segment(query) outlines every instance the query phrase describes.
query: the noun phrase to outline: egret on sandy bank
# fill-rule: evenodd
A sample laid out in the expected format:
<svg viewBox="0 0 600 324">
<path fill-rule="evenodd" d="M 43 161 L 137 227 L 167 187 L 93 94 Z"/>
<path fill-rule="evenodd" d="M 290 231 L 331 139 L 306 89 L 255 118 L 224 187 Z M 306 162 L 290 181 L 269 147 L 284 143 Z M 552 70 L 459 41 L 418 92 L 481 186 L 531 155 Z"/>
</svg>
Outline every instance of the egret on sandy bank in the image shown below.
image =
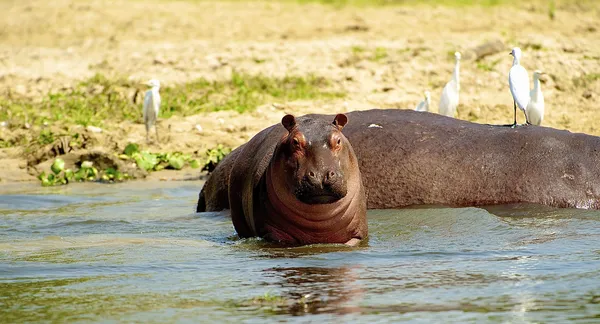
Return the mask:
<svg viewBox="0 0 600 324">
<path fill-rule="evenodd" d="M 459 52 L 455 52 L 455 60 L 456 58 L 455 66 L 452 78 L 445 86 L 443 90 L 439 105 L 439 113 L 446 116 L 454 117 L 459 101 L 460 82 L 459 81 L 459 70 L 461 55 Z"/>
<path fill-rule="evenodd" d="M 513 65 L 509 72 L 509 85 L 511 94 L 512 94 L 514 106 L 514 122 L 512 127 L 516 127 L 516 110 L 517 106 L 525 113 L 527 125 L 530 123 L 527 115 L 526 110 L 530 100 L 528 73 L 524 67 L 520 65 L 521 53 L 521 49 L 515 46 L 510 53 L 513 57 Z"/>
<path fill-rule="evenodd" d="M 539 77 L 544 73 L 536 69 L 533 74 L 533 80 L 534 86 L 530 93 L 530 100 L 527 106 L 526 111 L 527 120 L 532 124 L 536 125 L 540 125 L 543 119 L 544 115 L 544 99 L 541 88 Z"/>
<path fill-rule="evenodd" d="M 430 99 L 430 91 L 425 91 L 424 94 L 424 100 L 422 101 L 416 106 L 415 111 L 426 112 L 430 111 L 429 110 L 431 100 Z"/>
<path fill-rule="evenodd" d="M 160 93 L 159 94 L 160 86 L 160 82 L 155 79 L 150 79 L 145 85 L 152 87 L 145 94 L 144 100 L 143 111 L 143 116 L 146 129 L 147 132 L 146 137 L 147 143 L 149 140 L 149 133 L 150 129 L 153 125 L 155 126 L 156 138 L 157 142 L 159 142 L 158 130 L 155 124 L 158 116 L 161 102 Z"/>
</svg>

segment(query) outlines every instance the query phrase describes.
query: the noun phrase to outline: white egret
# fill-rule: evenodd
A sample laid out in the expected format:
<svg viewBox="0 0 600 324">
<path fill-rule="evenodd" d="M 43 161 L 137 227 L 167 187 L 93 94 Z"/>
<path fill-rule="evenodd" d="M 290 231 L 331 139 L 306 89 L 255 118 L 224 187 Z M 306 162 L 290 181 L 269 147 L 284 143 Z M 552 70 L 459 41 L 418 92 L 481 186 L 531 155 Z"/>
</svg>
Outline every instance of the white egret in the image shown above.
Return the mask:
<svg viewBox="0 0 600 324">
<path fill-rule="evenodd" d="M 536 69 L 533 74 L 533 81 L 534 85 L 532 90 L 530 92 L 530 100 L 527 106 L 526 111 L 527 120 L 532 124 L 536 125 L 540 125 L 543 119 L 544 115 L 544 99 L 541 88 L 539 77 L 544 73 Z"/>
<path fill-rule="evenodd" d="M 515 46 L 510 53 L 513 57 L 513 65 L 509 72 L 509 85 L 511 94 L 512 94 L 514 106 L 514 122 L 512 127 L 516 126 L 516 113 L 517 105 L 525 114 L 527 123 L 529 124 L 529 120 L 527 118 L 526 110 L 530 100 L 529 85 L 529 80 L 528 73 L 524 67 L 520 65 L 521 53 L 521 49 Z"/>
<path fill-rule="evenodd" d="M 430 99 L 430 91 L 425 91 L 424 94 L 424 100 L 419 103 L 415 109 L 417 111 L 424 112 L 428 112 L 429 110 L 431 100 Z"/>
<path fill-rule="evenodd" d="M 160 86 L 160 82 L 155 79 L 147 81 L 146 85 L 152 87 L 145 94 L 144 100 L 143 111 L 143 117 L 147 132 L 146 137 L 147 143 L 149 140 L 149 133 L 150 129 L 153 125 L 155 126 L 156 138 L 157 142 L 159 142 L 158 130 L 155 124 L 158 116 L 161 102 L 160 93 L 159 94 Z"/>
<path fill-rule="evenodd" d="M 443 90 L 439 105 L 439 113 L 446 116 L 454 117 L 459 101 L 460 82 L 459 79 L 459 70 L 461 55 L 459 52 L 455 52 L 455 60 L 456 58 L 455 66 L 452 78 L 445 86 Z"/>
</svg>

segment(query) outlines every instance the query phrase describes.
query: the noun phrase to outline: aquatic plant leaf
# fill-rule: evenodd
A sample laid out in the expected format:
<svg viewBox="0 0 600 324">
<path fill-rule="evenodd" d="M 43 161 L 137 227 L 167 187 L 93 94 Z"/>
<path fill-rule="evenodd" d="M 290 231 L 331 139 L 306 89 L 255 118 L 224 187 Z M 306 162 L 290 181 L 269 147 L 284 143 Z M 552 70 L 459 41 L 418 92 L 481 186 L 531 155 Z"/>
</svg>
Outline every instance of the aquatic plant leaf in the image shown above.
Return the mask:
<svg viewBox="0 0 600 324">
<path fill-rule="evenodd" d="M 64 178 L 69 182 L 73 180 L 74 176 L 74 172 L 70 169 L 66 169 L 64 172 Z"/>
<path fill-rule="evenodd" d="M 93 162 L 91 161 L 85 161 L 81 163 L 81 168 L 83 169 L 87 169 L 92 168 L 93 164 Z"/>
<path fill-rule="evenodd" d="M 133 143 L 129 143 L 125 148 L 123 153 L 128 156 L 130 157 L 135 153 L 139 153 L 139 147 L 137 144 Z"/>
<path fill-rule="evenodd" d="M 136 162 L 139 168 L 143 169 L 147 171 L 153 169 L 159 161 L 156 155 L 146 152 L 141 152 L 140 154 L 136 154 L 135 157 Z"/>
<path fill-rule="evenodd" d="M 65 163 L 62 159 L 58 158 L 57 158 L 51 166 L 51 169 L 54 174 L 57 175 L 64 169 Z"/>
<path fill-rule="evenodd" d="M 174 169 L 178 170 L 182 169 L 185 163 L 185 162 L 182 156 L 180 155 L 174 155 L 170 157 L 169 162 L 169 166 Z"/>
<path fill-rule="evenodd" d="M 195 159 L 193 159 L 188 162 L 191 168 L 196 169 L 200 167 L 200 166 L 199 162 Z"/>
</svg>

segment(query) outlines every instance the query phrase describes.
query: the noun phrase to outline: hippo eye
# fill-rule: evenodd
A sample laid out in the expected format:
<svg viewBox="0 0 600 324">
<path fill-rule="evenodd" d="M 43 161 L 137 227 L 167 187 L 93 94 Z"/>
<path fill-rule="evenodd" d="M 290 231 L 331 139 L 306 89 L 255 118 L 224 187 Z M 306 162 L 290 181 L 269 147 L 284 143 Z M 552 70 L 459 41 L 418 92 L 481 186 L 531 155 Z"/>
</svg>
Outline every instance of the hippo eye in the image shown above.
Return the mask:
<svg viewBox="0 0 600 324">
<path fill-rule="evenodd" d="M 299 145 L 300 144 L 298 139 L 297 138 L 293 138 L 293 144 L 295 145 Z"/>
<path fill-rule="evenodd" d="M 341 145 L 341 139 L 339 139 L 338 138 L 337 143 L 338 146 Z"/>
</svg>

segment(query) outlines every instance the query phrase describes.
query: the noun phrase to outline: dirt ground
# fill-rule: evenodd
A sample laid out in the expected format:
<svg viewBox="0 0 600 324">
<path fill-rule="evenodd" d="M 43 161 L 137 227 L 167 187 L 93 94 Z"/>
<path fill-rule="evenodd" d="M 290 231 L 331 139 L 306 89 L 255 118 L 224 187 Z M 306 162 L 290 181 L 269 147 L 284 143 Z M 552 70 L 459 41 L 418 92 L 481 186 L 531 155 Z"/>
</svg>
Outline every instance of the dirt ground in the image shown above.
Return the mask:
<svg viewBox="0 0 600 324">
<path fill-rule="evenodd" d="M 235 71 L 273 76 L 316 74 L 332 80 L 334 86 L 349 93 L 346 99 L 269 103 L 248 114 L 226 111 L 160 120 L 159 128 L 164 140 L 146 147 L 144 125 L 127 122 L 111 125 L 95 136 L 97 149 L 112 150 L 124 147 L 127 142 L 136 142 L 153 151 L 199 152 L 218 143 L 233 147 L 240 145 L 261 129 L 279 121 L 285 113 L 302 114 L 312 112 L 331 113 L 374 108 L 414 109 L 426 89 L 432 92 L 432 110 L 436 112 L 442 88 L 451 77 L 454 51 L 462 52 L 460 101 L 457 118 L 483 123 L 508 123 L 512 121 L 512 99 L 507 86 L 507 74 L 512 62 L 508 53 L 514 45 L 524 49 L 522 63 L 530 73 L 537 69 L 548 73 L 542 85 L 546 103 L 545 126 L 600 135 L 600 24 L 600 1 L 557 1 L 555 20 L 549 19 L 547 1 L 490 7 L 451 7 L 424 5 L 369 7 L 336 7 L 316 4 L 302 5 L 291 2 L 196 1 L 82 0 L 28 1 L 10 0 L 0 2 L 3 18 L 0 22 L 0 93 L 38 98 L 53 90 L 67 88 L 97 73 L 143 80 L 156 77 L 165 85 L 186 82 L 201 77 L 213 80 L 227 79 Z M 0 172 L 0 182 L 35 180 L 36 169 L 28 166 L 22 148 L 0 149 L 0 160 L 5 167 Z M 501 42 L 500 50 L 476 62 L 474 48 L 487 42 Z M 161 171 L 160 178 L 177 178 Z M 0 132 L 10 132 L 5 126 Z M 518 121 L 525 122 L 521 113 Z"/>
</svg>

